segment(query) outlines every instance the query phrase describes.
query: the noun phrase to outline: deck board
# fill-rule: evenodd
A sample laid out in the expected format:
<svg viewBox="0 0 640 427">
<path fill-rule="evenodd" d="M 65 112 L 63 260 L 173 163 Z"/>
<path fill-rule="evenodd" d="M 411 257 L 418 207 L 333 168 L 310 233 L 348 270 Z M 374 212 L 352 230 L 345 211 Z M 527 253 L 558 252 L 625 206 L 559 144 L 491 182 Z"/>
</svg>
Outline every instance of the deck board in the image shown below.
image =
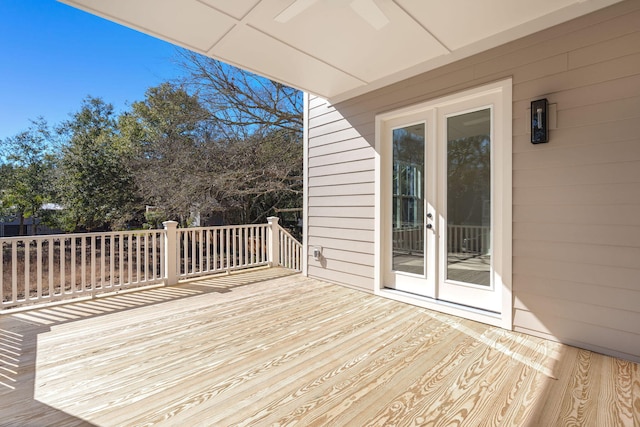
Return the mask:
<svg viewBox="0 0 640 427">
<path fill-rule="evenodd" d="M 264 269 L 196 280 L 169 288 L 160 288 L 0 316 L 0 425 L 32 426 L 53 425 L 139 426 L 144 425 L 209 425 L 213 426 L 286 425 L 322 426 L 487 425 L 547 426 L 571 424 L 601 426 L 638 425 L 640 409 L 640 368 L 637 364 L 404 304 L 277 269 Z"/>
</svg>

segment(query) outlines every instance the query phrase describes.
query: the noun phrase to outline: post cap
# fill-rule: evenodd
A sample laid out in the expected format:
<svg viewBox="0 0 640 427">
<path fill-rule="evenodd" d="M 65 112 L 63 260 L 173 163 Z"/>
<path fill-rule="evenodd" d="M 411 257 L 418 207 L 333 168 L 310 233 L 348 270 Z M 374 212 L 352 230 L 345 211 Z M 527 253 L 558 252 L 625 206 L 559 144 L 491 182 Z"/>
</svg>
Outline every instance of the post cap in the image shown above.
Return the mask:
<svg viewBox="0 0 640 427">
<path fill-rule="evenodd" d="M 273 216 L 271 217 L 267 217 L 267 220 L 269 224 L 275 223 L 276 224 L 278 223 L 279 219 L 279 217 Z"/>
</svg>

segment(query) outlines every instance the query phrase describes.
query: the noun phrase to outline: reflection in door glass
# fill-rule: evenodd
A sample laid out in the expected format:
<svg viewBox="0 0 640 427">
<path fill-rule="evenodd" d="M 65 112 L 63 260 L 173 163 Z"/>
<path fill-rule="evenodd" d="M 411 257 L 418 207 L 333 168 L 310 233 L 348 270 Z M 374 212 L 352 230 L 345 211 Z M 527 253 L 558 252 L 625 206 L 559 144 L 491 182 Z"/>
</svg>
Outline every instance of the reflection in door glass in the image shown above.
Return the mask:
<svg viewBox="0 0 640 427">
<path fill-rule="evenodd" d="M 425 274 L 424 214 L 424 196 L 425 180 L 424 176 L 425 138 L 425 124 L 420 124 L 393 130 L 393 161 L 392 184 L 393 197 L 392 220 L 393 270 L 423 275 Z"/>
<path fill-rule="evenodd" d="M 490 286 L 491 239 L 491 109 L 486 109 L 447 118 L 447 253 L 447 280 Z"/>
</svg>

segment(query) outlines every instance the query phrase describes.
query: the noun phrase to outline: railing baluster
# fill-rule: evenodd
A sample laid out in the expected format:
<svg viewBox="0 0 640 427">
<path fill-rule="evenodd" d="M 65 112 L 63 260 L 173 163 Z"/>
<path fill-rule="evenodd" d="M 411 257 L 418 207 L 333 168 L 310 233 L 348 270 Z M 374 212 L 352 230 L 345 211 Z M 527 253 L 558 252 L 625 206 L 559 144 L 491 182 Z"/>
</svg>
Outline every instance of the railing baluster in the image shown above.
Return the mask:
<svg viewBox="0 0 640 427">
<path fill-rule="evenodd" d="M 255 251 L 256 249 L 255 232 L 256 226 L 252 225 L 247 229 L 248 235 L 248 257 L 249 255 L 248 262 L 249 267 L 250 266 L 256 263 Z"/>
<path fill-rule="evenodd" d="M 66 267 L 66 250 L 65 246 L 66 240 L 63 236 L 60 240 L 60 293 L 62 294 L 66 293 L 66 277 L 65 273 Z"/>
<path fill-rule="evenodd" d="M 150 232 L 145 232 L 143 242 L 144 240 L 143 256 L 142 261 L 143 271 L 144 269 L 143 281 L 146 282 L 150 280 L 148 276 L 150 259 L 151 254 L 149 252 L 150 243 L 149 242 Z"/>
<path fill-rule="evenodd" d="M 231 231 L 232 241 L 232 262 L 231 266 L 236 268 L 238 261 L 238 251 L 237 247 L 238 237 L 237 229 L 235 228 L 231 228 L 230 231 Z"/>
<path fill-rule="evenodd" d="M 261 263 L 265 262 L 265 258 L 264 251 L 266 247 L 266 227 L 264 226 L 260 226 L 258 230 L 259 238 L 258 242 L 259 244 L 258 251 L 259 255 L 258 262 Z"/>
<path fill-rule="evenodd" d="M 141 236 L 138 232 L 135 236 L 135 264 L 136 264 L 135 268 L 136 276 L 135 280 L 136 284 L 141 282 L 140 274 L 141 276 L 140 259 L 141 254 L 140 251 L 140 240 Z M 133 234 L 132 237 L 134 237 Z"/>
<path fill-rule="evenodd" d="M 191 273 L 196 273 L 197 271 L 196 261 L 197 257 L 196 246 L 196 234 L 194 230 L 190 230 L 189 232 L 189 236 L 191 240 Z"/>
<path fill-rule="evenodd" d="M 90 273 L 90 266 L 88 269 L 87 253 L 90 241 L 88 237 L 82 236 L 80 237 L 81 247 L 82 277 L 81 282 L 79 287 L 76 281 L 76 286 L 72 286 L 73 292 L 77 293 L 86 288 L 87 284 L 87 274 Z M 70 267 L 70 271 L 71 277 L 75 278 L 76 274 L 75 275 L 76 263 L 71 263 Z M 77 239 L 75 237 L 71 239 L 74 241 Z"/>
<path fill-rule="evenodd" d="M 5 303 L 6 301 L 4 286 L 4 242 L 0 241 L 0 277 L 1 281 L 0 288 L 0 303 Z"/>
<path fill-rule="evenodd" d="M 288 263 L 288 268 L 292 269 L 294 265 L 294 261 L 293 257 L 294 255 L 293 248 L 293 244 L 292 240 L 289 240 L 287 245 L 288 251 L 287 257 Z"/>
<path fill-rule="evenodd" d="M 262 236 L 262 262 L 268 262 L 268 250 L 267 227 L 269 227 L 265 225 L 264 227 L 263 225 Z"/>
<path fill-rule="evenodd" d="M 106 280 L 105 276 L 106 272 L 106 261 L 105 263 L 106 257 L 106 236 L 102 236 L 100 240 L 101 244 L 100 253 L 100 288 L 105 288 Z"/>
<path fill-rule="evenodd" d="M 154 243 L 157 247 L 155 253 L 157 252 L 157 260 L 153 262 L 155 266 L 158 266 L 153 269 L 157 268 L 156 275 L 156 279 L 160 278 L 160 279 L 165 277 L 165 262 L 164 253 L 165 249 L 164 240 L 164 233 L 157 233 Z"/>
<path fill-rule="evenodd" d="M 182 234 L 183 240 L 183 245 L 184 263 L 183 261 L 184 274 L 186 275 L 189 273 L 188 268 L 188 233 L 185 229 L 179 232 Z"/>
<path fill-rule="evenodd" d="M 69 259 L 71 267 L 72 273 L 73 273 L 73 266 L 75 266 L 77 262 L 76 257 L 76 247 L 77 243 L 75 237 L 71 237 L 69 242 L 70 252 L 70 259 Z M 69 278 L 70 280 L 70 291 L 73 293 L 75 290 L 76 278 L 75 274 L 71 274 Z M 81 281 L 84 276 L 84 262 L 82 262 L 81 265 L 82 270 L 81 271 Z M 66 260 L 66 251 L 64 254 L 65 262 Z M 64 257 L 61 255 L 61 259 Z"/>
<path fill-rule="evenodd" d="M 24 277 L 23 286 L 24 300 L 28 300 L 30 295 L 30 240 L 24 240 Z"/>
<path fill-rule="evenodd" d="M 119 288 L 121 286 L 125 283 L 124 274 L 125 274 L 124 267 L 124 234 L 120 233 L 118 235 L 118 239 L 119 245 L 118 243 L 119 255 L 119 265 L 118 280 L 117 284 Z"/>
<path fill-rule="evenodd" d="M 211 271 L 211 230 L 208 230 L 205 232 L 206 236 L 206 269 L 207 271 Z"/>
<path fill-rule="evenodd" d="M 239 264 L 245 266 L 249 264 L 248 244 L 249 242 L 248 231 L 248 227 L 245 226 L 240 229 L 241 231 L 242 237 L 240 242 L 241 246 L 241 251 L 243 254 L 243 259 L 241 263 Z"/>
<path fill-rule="evenodd" d="M 48 272 L 48 284 L 49 292 L 48 294 L 49 298 L 53 298 L 54 294 L 54 239 L 50 238 L 48 241 L 48 265 L 49 263 Z"/>
<path fill-rule="evenodd" d="M 14 240 L 12 243 L 12 297 L 12 301 L 18 301 L 18 280 L 17 269 L 18 261 L 17 241 Z"/>
<path fill-rule="evenodd" d="M 39 237 L 35 242 L 36 246 L 35 251 L 36 249 L 36 295 L 35 299 L 37 300 L 41 299 L 42 295 L 42 241 Z"/>
<path fill-rule="evenodd" d="M 218 256 L 218 250 L 219 246 L 218 241 L 219 237 L 219 233 L 217 229 L 213 229 L 212 232 L 212 249 L 213 257 L 212 261 L 213 265 L 212 267 L 212 271 L 216 271 L 219 269 L 218 264 L 219 257 Z"/>
<path fill-rule="evenodd" d="M 264 246 L 263 241 L 263 236 L 262 238 L 264 228 L 262 226 L 258 226 L 256 229 L 256 263 L 261 263 L 262 261 L 262 247 Z"/>
<path fill-rule="evenodd" d="M 236 237 L 235 241 L 237 245 L 236 250 L 236 256 L 237 262 L 235 266 L 238 267 L 242 267 L 244 264 L 244 250 L 243 246 L 244 236 L 244 232 L 243 227 L 235 227 Z"/>
<path fill-rule="evenodd" d="M 132 242 L 133 235 L 128 233 L 126 241 L 128 243 L 126 244 L 127 254 L 127 283 L 125 284 L 129 285 L 133 283 L 133 240 Z"/>
<path fill-rule="evenodd" d="M 148 280 L 155 280 L 157 276 L 156 275 L 157 265 L 156 267 L 157 257 L 156 250 L 157 252 L 156 242 L 157 234 L 154 230 L 150 235 L 151 241 L 150 247 L 151 251 L 149 262 L 152 266 L 150 278 L 148 276 Z"/>
<path fill-rule="evenodd" d="M 199 274 L 202 275 L 208 271 L 207 267 L 208 257 L 206 241 L 207 237 L 207 233 L 204 229 L 200 229 L 197 231 L 198 237 L 198 255 L 199 259 L 198 262 L 199 270 Z"/>
<path fill-rule="evenodd" d="M 254 226 L 247 226 L 245 230 L 245 262 L 246 266 L 251 266 L 254 262 L 254 255 L 253 257 L 254 250 L 253 248 L 255 244 L 253 237 L 253 232 Z"/>
<path fill-rule="evenodd" d="M 226 256 L 225 267 L 226 269 L 230 269 L 233 265 L 234 261 L 233 260 L 234 255 L 233 252 L 233 238 L 232 229 L 230 228 L 225 229 L 227 242 L 225 252 L 226 250 Z"/>
<path fill-rule="evenodd" d="M 92 235 L 90 238 L 90 243 L 89 247 L 90 253 L 90 276 L 88 282 L 88 287 L 86 283 L 83 287 L 82 292 L 90 292 L 95 289 L 96 275 L 96 236 Z"/>
<path fill-rule="evenodd" d="M 114 280 L 115 274 L 115 236 L 113 233 L 110 237 L 109 256 L 110 263 L 109 265 L 110 271 L 109 284 L 109 288 L 113 288 L 115 284 Z"/>
</svg>

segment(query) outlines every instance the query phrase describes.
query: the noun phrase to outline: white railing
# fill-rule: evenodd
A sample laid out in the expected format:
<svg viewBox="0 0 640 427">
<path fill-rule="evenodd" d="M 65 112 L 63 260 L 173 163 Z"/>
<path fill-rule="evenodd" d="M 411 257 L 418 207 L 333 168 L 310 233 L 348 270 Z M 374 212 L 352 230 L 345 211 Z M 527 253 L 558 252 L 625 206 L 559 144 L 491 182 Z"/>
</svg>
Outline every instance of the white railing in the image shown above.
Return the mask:
<svg viewBox="0 0 640 427">
<path fill-rule="evenodd" d="M 179 254 L 179 266 L 178 277 L 183 278 L 192 277 L 260 266 L 269 265 L 267 246 L 268 224 L 254 225 L 203 227 L 178 229 L 177 249 Z"/>
<path fill-rule="evenodd" d="M 178 229 L 175 221 L 165 222 L 163 230 L 153 230 L 0 238 L 0 309 L 10 308 L 83 296 L 90 296 L 144 286 L 161 284 L 172 285 L 183 279 L 262 266 L 280 266 L 301 272 L 301 245 L 285 230 L 279 226 L 277 217 L 270 217 L 267 224 L 188 228 Z"/>
<path fill-rule="evenodd" d="M 411 254 L 418 253 L 422 253 L 424 250 L 424 226 L 417 226 L 415 227 L 408 227 L 393 229 L 393 251 Z"/>
<path fill-rule="evenodd" d="M 302 259 L 302 246 L 289 232 L 278 226 L 279 232 L 279 257 L 278 264 L 283 267 L 297 271 L 301 271 L 302 267 L 301 263 Z"/>
<path fill-rule="evenodd" d="M 481 255 L 489 253 L 490 249 L 490 226 L 448 225 L 447 246 L 449 253 L 475 255 Z"/>
<path fill-rule="evenodd" d="M 0 277 L 2 281 L 0 288 L 1 308 L 53 301 L 160 283 L 164 280 L 163 230 L 138 231 L 18 237 L 0 239 Z"/>
<path fill-rule="evenodd" d="M 476 255 L 487 254 L 490 250 L 490 226 L 448 225 L 447 228 L 447 249 L 448 253 L 459 254 Z M 424 249 L 424 227 L 419 226 L 415 227 L 394 229 L 392 233 L 393 235 L 393 252 L 408 253 L 409 254 L 422 253 Z"/>
</svg>

